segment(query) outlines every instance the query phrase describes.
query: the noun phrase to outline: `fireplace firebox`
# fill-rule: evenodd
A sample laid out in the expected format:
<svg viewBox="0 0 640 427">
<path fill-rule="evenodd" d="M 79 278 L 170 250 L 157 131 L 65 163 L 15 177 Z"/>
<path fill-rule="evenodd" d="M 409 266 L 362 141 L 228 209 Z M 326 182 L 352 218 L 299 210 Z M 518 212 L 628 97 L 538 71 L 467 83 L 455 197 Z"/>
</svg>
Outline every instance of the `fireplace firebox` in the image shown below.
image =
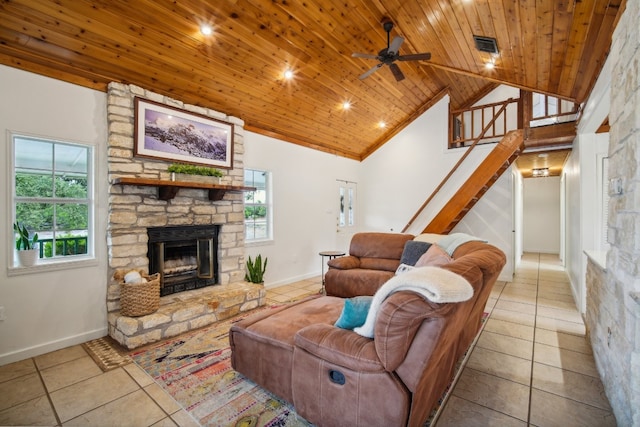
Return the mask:
<svg viewBox="0 0 640 427">
<path fill-rule="evenodd" d="M 214 285 L 219 283 L 218 256 L 218 239 L 220 224 L 211 225 L 181 226 L 159 227 L 148 228 L 148 246 L 149 274 L 160 273 L 161 296 Z"/>
</svg>

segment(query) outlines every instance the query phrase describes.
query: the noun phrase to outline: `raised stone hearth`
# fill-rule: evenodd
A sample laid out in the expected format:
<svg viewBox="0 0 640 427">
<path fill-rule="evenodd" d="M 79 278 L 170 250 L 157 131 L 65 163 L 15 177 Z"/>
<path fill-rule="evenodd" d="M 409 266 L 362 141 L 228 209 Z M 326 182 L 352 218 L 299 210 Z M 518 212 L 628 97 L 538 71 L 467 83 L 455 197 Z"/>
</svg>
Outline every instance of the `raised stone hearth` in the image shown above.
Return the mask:
<svg viewBox="0 0 640 427">
<path fill-rule="evenodd" d="M 245 282 L 222 285 L 178 293 L 161 298 L 159 311 L 148 315 L 137 317 L 122 316 L 118 310 L 108 314 L 109 330 L 109 335 L 126 348 L 131 349 L 172 337 L 190 330 L 203 327 L 264 305 L 266 301 L 266 292 L 264 286 Z"/>
</svg>

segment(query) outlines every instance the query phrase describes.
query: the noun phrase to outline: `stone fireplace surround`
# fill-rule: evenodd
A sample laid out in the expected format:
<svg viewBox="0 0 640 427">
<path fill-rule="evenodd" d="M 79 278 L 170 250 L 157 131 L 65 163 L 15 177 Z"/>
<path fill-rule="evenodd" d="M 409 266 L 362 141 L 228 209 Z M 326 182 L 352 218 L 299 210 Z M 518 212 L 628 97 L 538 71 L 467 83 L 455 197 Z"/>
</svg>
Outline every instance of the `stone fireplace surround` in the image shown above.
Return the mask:
<svg viewBox="0 0 640 427">
<path fill-rule="evenodd" d="M 234 146 L 233 169 L 223 170 L 222 184 L 243 186 L 244 180 L 243 150 L 243 120 L 206 108 L 187 104 L 133 85 L 111 83 L 108 88 L 107 100 L 108 128 L 108 172 L 109 186 L 107 241 L 109 259 L 107 303 L 109 335 L 125 347 L 131 349 L 213 323 L 264 304 L 266 294 L 264 287 L 244 282 L 244 209 L 243 194 L 239 192 L 227 192 L 221 201 L 209 201 L 206 189 L 180 189 L 176 197 L 170 200 L 158 200 L 157 188 L 112 184 L 115 178 L 169 179 L 168 162 L 134 156 L 134 96 L 161 103 L 234 124 Z M 218 236 L 218 285 L 161 297 L 160 310 L 152 314 L 135 318 L 120 315 L 119 284 L 113 277 L 117 270 L 143 269 L 148 271 L 149 263 L 147 256 L 148 243 L 147 228 L 170 226 L 209 225 L 220 224 Z"/>
</svg>

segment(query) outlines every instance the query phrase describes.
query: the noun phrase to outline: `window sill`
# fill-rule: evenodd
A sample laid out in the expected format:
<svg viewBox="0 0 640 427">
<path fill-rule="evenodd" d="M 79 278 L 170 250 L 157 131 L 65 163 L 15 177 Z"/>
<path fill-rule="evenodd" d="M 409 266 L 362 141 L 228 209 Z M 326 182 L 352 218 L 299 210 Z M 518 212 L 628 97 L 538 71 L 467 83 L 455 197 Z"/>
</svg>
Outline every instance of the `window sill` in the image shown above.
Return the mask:
<svg viewBox="0 0 640 427">
<path fill-rule="evenodd" d="M 262 240 L 245 241 L 245 247 L 252 247 L 265 246 L 274 244 L 274 240 L 272 239 L 266 239 Z"/>
<path fill-rule="evenodd" d="M 72 260 L 63 260 L 65 261 L 57 260 L 53 261 L 47 260 L 39 260 L 37 264 L 29 267 L 15 266 L 9 267 L 7 271 L 7 276 L 16 276 L 32 274 L 37 274 L 45 272 L 64 270 L 80 268 L 86 267 L 97 266 L 98 262 L 96 258 L 92 257 L 79 257 Z"/>
</svg>

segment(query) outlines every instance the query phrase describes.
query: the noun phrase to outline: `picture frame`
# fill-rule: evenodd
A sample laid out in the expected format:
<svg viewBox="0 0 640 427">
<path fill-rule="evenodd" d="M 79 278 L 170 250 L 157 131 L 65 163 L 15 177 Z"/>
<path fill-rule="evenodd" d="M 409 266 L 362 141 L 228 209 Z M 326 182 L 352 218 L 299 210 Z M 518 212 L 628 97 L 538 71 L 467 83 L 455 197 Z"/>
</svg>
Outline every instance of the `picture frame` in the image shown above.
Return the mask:
<svg viewBox="0 0 640 427">
<path fill-rule="evenodd" d="M 234 124 L 145 99 L 134 97 L 134 156 L 227 169 L 231 169 L 233 164 Z"/>
</svg>

